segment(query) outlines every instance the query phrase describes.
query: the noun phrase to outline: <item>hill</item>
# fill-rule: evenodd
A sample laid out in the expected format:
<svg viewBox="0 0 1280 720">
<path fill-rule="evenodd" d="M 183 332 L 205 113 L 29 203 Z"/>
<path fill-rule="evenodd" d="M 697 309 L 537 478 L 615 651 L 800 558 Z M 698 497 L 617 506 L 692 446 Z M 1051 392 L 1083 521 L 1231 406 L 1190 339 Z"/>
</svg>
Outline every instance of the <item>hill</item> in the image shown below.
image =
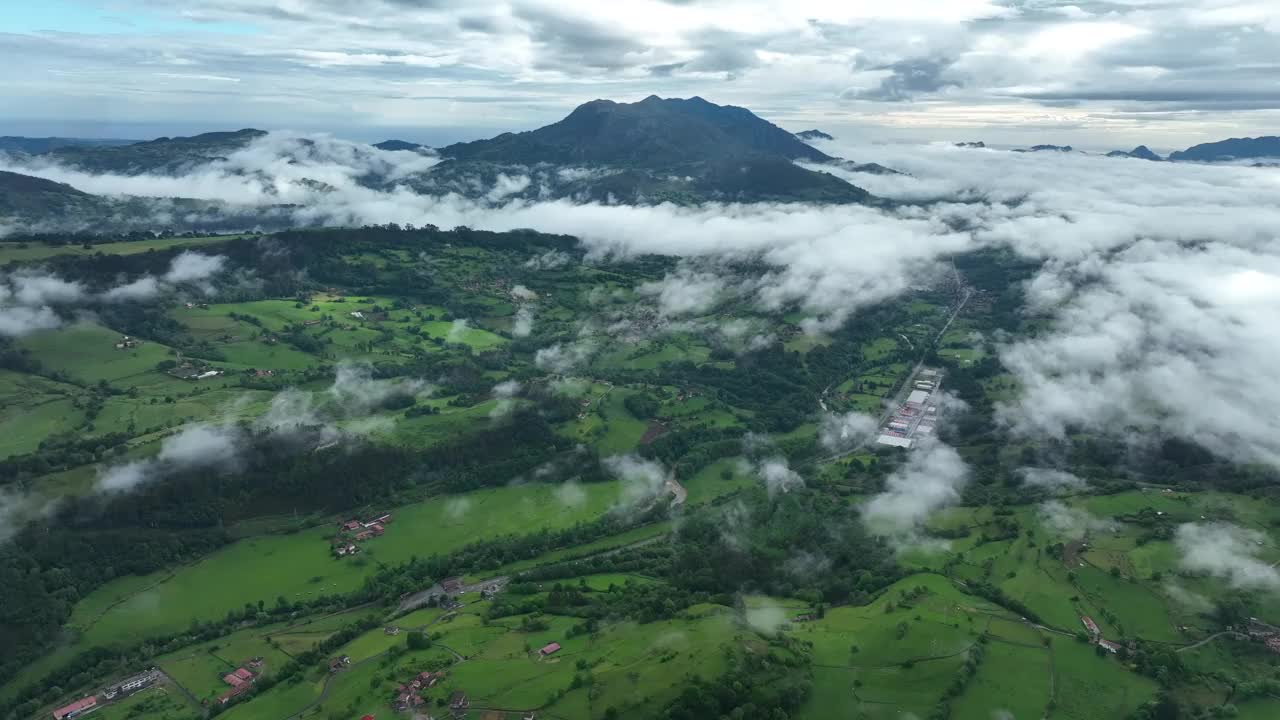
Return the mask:
<svg viewBox="0 0 1280 720">
<path fill-rule="evenodd" d="M 228 132 L 213 132 L 187 137 L 166 137 L 120 146 L 81 146 L 57 148 L 47 153 L 47 157 L 58 162 L 87 172 L 124 174 L 133 175 L 148 173 L 178 174 L 193 166 L 224 158 L 231 153 L 241 149 L 252 141 L 266 135 L 264 131 L 252 129 Z"/>
<path fill-rule="evenodd" d="M 394 139 L 390 139 L 373 145 L 377 149 L 388 151 L 405 151 L 403 150 L 415 151 L 421 149 L 427 146 L 416 143 Z"/>
<path fill-rule="evenodd" d="M 1254 138 L 1233 138 L 1215 142 L 1196 145 L 1186 150 L 1172 153 L 1168 158 L 1173 161 L 1208 162 L 1227 161 L 1241 159 L 1280 158 L 1280 136 L 1265 136 Z"/>
<path fill-rule="evenodd" d="M 34 154 L 43 154 L 57 149 L 69 147 L 107 147 L 134 144 L 138 140 L 105 139 L 91 139 L 52 137 L 45 137 L 41 138 L 17 136 L 0 136 L 0 152 Z"/>
<path fill-rule="evenodd" d="M 1162 157 L 1152 151 L 1145 145 L 1141 145 L 1130 151 L 1113 151 L 1107 154 L 1107 157 L 1125 157 L 1155 161 L 1163 161 Z"/>
<path fill-rule="evenodd" d="M 796 137 L 802 140 L 808 141 L 811 140 L 835 140 L 834 136 L 831 135 L 816 129 L 811 129 L 795 133 Z"/>
<path fill-rule="evenodd" d="M 72 213 L 80 213 L 99 208 L 102 204 L 99 198 L 79 190 L 69 185 L 27 175 L 0 170 L 0 219 L 18 219 L 50 217 Z"/>
<path fill-rule="evenodd" d="M 454 144 L 441 149 L 442 156 L 466 160 L 483 160 L 523 164 L 601 164 L 653 168 L 679 167 L 687 164 L 754 156 L 765 156 L 825 162 L 832 159 L 773 124 L 740 107 L 715 105 L 701 98 L 667 99 L 651 96 L 637 103 L 618 103 L 608 100 L 596 100 L 583 104 L 559 122 L 533 131 L 501 134 L 493 139 Z"/>
</svg>

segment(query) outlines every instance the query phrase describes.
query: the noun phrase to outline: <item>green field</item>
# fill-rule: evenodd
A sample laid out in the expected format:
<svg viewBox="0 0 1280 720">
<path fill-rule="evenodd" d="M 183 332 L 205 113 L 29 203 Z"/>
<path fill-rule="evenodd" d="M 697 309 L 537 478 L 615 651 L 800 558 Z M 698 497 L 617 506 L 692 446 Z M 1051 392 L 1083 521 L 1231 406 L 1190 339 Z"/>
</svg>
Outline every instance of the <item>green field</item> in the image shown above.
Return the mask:
<svg viewBox="0 0 1280 720">
<path fill-rule="evenodd" d="M 177 238 L 125 241 L 93 244 L 89 249 L 75 244 L 49 246 L 36 243 L 28 243 L 26 248 L 20 247 L 20 243 L 0 242 L 0 265 L 12 262 L 28 262 L 62 255 L 81 256 L 91 256 L 96 254 L 121 255 L 129 255 L 146 252 L 181 248 L 190 249 L 228 241 L 241 236 L 213 236 L 209 237 Z"/>
</svg>

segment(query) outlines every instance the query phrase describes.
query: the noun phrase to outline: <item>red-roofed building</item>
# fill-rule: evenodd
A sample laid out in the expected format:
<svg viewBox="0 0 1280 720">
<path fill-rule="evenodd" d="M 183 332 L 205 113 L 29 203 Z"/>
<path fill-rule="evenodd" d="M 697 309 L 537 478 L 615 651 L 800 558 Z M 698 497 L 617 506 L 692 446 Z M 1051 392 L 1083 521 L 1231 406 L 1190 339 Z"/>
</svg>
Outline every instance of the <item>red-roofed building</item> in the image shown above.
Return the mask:
<svg viewBox="0 0 1280 720">
<path fill-rule="evenodd" d="M 558 643 L 553 642 L 540 649 L 539 652 L 543 657 L 548 656 L 560 650 L 562 646 Z"/>
<path fill-rule="evenodd" d="M 1121 648 L 1119 644 L 1103 639 L 1099 639 L 1097 643 L 1099 646 L 1112 653 L 1118 653 Z"/>
<path fill-rule="evenodd" d="M 223 681 L 234 688 L 238 688 L 245 684 L 245 681 L 233 673 L 229 673 L 223 677 Z"/>
<path fill-rule="evenodd" d="M 356 520 L 351 520 L 343 524 L 343 529 L 350 531 L 358 530 L 361 526 L 360 522 Z"/>
<path fill-rule="evenodd" d="M 381 524 L 375 523 L 369 526 L 369 531 L 373 533 L 375 536 L 379 536 L 383 535 L 385 531 L 384 527 Z"/>
<path fill-rule="evenodd" d="M 55 720 L 68 720 L 80 716 L 97 708 L 97 700 L 95 696 L 90 696 L 56 709 L 52 713 Z"/>
<path fill-rule="evenodd" d="M 253 673 L 243 667 L 236 669 L 233 674 L 245 681 L 252 681 L 254 677 Z"/>
<path fill-rule="evenodd" d="M 1101 634 L 1100 629 L 1091 617 L 1082 615 L 1081 620 L 1084 625 L 1090 634 L 1096 636 Z"/>
</svg>

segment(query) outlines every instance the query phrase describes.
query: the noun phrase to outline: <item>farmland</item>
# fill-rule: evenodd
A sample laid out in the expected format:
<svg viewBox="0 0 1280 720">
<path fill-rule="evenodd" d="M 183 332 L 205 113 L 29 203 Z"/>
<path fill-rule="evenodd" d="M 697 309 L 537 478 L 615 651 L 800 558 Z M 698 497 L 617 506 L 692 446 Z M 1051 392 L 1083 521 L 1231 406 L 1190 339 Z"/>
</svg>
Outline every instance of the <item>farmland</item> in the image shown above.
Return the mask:
<svg viewBox="0 0 1280 720">
<path fill-rule="evenodd" d="M 1274 666 L 1260 641 L 1231 640 L 1226 628 L 1252 619 L 1280 625 L 1280 599 L 1184 565 L 1179 526 L 1228 522 L 1248 529 L 1249 552 L 1266 567 L 1280 560 L 1280 513 L 1244 470 L 1214 465 L 1235 487 L 1180 475 L 1169 462 L 1121 475 L 1095 435 L 1062 441 L 1088 477 L 1051 492 L 1019 481 L 1038 449 L 1000 431 L 994 406 L 1019 392 L 986 349 L 993 321 L 981 296 L 934 342 L 957 305 L 956 289 L 919 289 L 907 302 L 876 305 L 841 330 L 806 335 L 806 311 L 763 307 L 739 298 L 673 319 L 651 289 L 681 272 L 672 258 L 642 257 L 591 264 L 562 237 L 376 229 L 97 246 L 114 268 L 106 278 L 76 249 L 9 259 L 50 263 L 102 299 L 121 278 L 159 277 L 174 254 L 191 245 L 226 258 L 226 277 L 165 291 L 148 304 L 98 303 L 12 341 L 0 379 L 0 456 L 34 519 L 10 544 L 14 586 L 38 576 L 46 601 L 18 608 L 34 630 L 0 692 L 7 713 L 37 713 L 144 666 L 159 666 L 171 682 L 99 711 L 144 720 L 198 716 L 228 690 L 225 673 L 257 661 L 254 687 L 219 710 L 232 719 L 387 715 L 402 683 L 429 669 L 446 677 L 418 695 L 434 711 L 463 691 L 474 717 L 531 710 L 551 718 L 640 719 L 685 712 L 708 696 L 724 704 L 695 716 L 751 716 L 762 697 L 795 718 L 1127 718 L 1165 700 L 1200 709 L 1236 703 L 1242 718 L 1269 711 L 1265 692 L 1242 699 L 1221 668 L 1264 689 Z M 956 421 L 939 427 L 971 472 L 952 498 L 900 534 L 872 534 L 861 520 L 869 504 L 914 464 L 906 451 L 831 440 L 830 426 L 848 411 L 878 416 L 924 357 L 947 369 Z M 1118 650 L 1112 655 L 1086 632 L 1086 615 Z"/>
</svg>

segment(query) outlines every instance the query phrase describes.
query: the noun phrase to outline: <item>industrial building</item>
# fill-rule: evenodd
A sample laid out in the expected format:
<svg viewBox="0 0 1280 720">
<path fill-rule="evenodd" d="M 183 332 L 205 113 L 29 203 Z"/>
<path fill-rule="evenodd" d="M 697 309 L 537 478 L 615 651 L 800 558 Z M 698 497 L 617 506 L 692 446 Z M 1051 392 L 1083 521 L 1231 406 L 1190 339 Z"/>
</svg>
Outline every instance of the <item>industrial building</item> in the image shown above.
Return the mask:
<svg viewBox="0 0 1280 720">
<path fill-rule="evenodd" d="M 880 445 L 910 449 L 920 437 L 931 436 L 935 431 L 937 416 L 937 405 L 940 395 L 942 377 L 940 371 L 926 368 L 920 370 L 914 377 L 909 379 L 905 387 L 911 388 L 906 398 L 889 416 L 881 427 L 881 432 L 875 441 Z"/>
</svg>

